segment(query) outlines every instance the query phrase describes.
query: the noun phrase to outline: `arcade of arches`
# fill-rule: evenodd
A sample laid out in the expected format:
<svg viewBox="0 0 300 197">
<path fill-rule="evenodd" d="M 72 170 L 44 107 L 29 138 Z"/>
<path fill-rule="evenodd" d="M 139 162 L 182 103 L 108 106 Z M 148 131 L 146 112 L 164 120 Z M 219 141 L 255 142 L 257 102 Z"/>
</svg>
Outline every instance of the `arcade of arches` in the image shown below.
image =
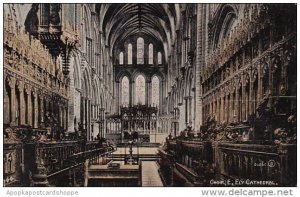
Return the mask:
<svg viewBox="0 0 300 197">
<path fill-rule="evenodd" d="M 164 186 L 210 186 L 209 179 L 240 178 L 251 176 L 253 180 L 266 181 L 282 186 L 295 186 L 296 179 L 292 172 L 296 169 L 295 151 L 296 143 L 296 70 L 296 6 L 291 4 L 61 4 L 4 4 L 4 74 L 3 78 L 4 138 L 4 186 L 50 185 L 55 186 L 86 186 L 86 177 L 81 177 L 87 160 L 91 164 L 105 163 L 117 146 L 126 147 L 131 139 L 142 147 L 157 147 L 158 155 L 151 155 L 151 159 L 158 157 L 160 171 Z M 270 160 L 275 161 L 274 168 L 266 166 L 254 167 L 255 162 L 265 163 Z M 124 154 L 125 162 L 134 163 L 136 158 L 130 152 L 130 156 Z M 47 175 L 44 181 L 39 175 L 43 173 Z M 258 183 L 254 186 L 267 186 Z"/>
</svg>

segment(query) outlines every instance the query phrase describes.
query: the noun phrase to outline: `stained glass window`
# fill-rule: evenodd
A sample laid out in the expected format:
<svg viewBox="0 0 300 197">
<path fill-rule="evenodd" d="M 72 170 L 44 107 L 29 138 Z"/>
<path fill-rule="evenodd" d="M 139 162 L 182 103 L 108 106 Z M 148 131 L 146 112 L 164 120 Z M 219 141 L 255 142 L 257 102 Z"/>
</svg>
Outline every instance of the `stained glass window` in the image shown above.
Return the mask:
<svg viewBox="0 0 300 197">
<path fill-rule="evenodd" d="M 137 39 L 137 64 L 144 64 L 144 39 L 140 37 Z"/>
<path fill-rule="evenodd" d="M 125 106 L 129 106 L 129 81 L 128 77 L 125 76 L 122 80 L 121 88 L 122 90 L 122 105 Z"/>
<path fill-rule="evenodd" d="M 119 64 L 122 65 L 124 64 L 124 56 L 123 52 L 120 52 L 119 57 Z"/>
<path fill-rule="evenodd" d="M 152 106 L 157 106 L 158 108 L 159 104 L 159 97 L 160 93 L 159 88 L 159 78 L 156 76 L 155 75 L 152 79 L 152 94 L 151 92 L 152 98 Z"/>
<path fill-rule="evenodd" d="M 152 64 L 153 64 L 153 44 L 149 44 L 149 54 L 148 59 L 149 57 L 149 62 L 147 63 Z"/>
<path fill-rule="evenodd" d="M 132 64 L 132 44 L 128 44 L 128 64 Z"/>
<path fill-rule="evenodd" d="M 158 56 L 157 54 L 158 60 L 158 64 L 162 64 L 162 56 L 161 52 L 158 52 Z"/>
<path fill-rule="evenodd" d="M 144 105 L 145 103 L 145 78 L 141 75 L 139 75 L 136 79 L 135 84 L 136 82 L 135 89 L 135 102 L 136 104 L 140 104 Z"/>
</svg>

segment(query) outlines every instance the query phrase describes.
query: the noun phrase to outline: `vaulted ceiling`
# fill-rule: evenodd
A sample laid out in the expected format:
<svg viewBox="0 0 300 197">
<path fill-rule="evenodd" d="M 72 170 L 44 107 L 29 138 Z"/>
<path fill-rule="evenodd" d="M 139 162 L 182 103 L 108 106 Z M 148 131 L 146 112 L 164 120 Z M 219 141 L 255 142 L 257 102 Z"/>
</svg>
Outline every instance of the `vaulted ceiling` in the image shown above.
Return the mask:
<svg viewBox="0 0 300 197">
<path fill-rule="evenodd" d="M 137 34 L 150 36 L 155 39 L 159 42 L 164 46 L 166 56 L 170 50 L 170 48 L 175 39 L 176 34 L 176 30 L 180 23 L 180 6 L 182 5 L 176 4 L 98 4 L 96 9 L 100 16 L 100 24 L 102 31 L 106 37 L 106 44 L 112 48 L 119 42 L 123 42 L 127 37 Z"/>
</svg>

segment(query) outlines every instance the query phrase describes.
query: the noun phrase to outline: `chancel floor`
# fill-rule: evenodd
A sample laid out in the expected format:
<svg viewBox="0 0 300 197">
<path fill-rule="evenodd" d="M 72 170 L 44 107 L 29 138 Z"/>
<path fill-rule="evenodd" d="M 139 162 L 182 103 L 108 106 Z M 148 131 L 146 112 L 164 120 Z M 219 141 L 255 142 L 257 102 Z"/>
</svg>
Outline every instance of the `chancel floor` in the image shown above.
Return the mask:
<svg viewBox="0 0 300 197">
<path fill-rule="evenodd" d="M 200 187 L 239 186 L 297 186 L 297 161 L 296 157 L 297 141 L 297 44 L 297 8 L 295 4 L 204 4 L 168 3 L 162 4 L 140 3 L 108 4 L 6 3 L 4 7 L 3 33 L 3 126 L 4 130 L 3 161 L 3 180 L 5 187 L 21 186 L 84 187 L 169 187 L 196 186 Z"/>
</svg>

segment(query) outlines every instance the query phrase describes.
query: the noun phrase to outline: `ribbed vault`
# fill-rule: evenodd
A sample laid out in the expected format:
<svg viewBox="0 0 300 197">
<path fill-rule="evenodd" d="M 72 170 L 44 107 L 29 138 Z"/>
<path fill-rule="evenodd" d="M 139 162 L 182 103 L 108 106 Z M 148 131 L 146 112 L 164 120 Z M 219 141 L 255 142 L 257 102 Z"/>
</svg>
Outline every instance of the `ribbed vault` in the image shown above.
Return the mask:
<svg viewBox="0 0 300 197">
<path fill-rule="evenodd" d="M 112 48 L 117 44 L 124 41 L 130 36 L 137 34 L 141 36 L 145 35 L 154 38 L 164 46 L 165 53 L 167 56 L 171 46 L 175 39 L 176 24 L 179 24 L 180 16 L 180 6 L 177 4 L 97 4 L 96 10 L 102 17 L 100 23 L 101 29 L 106 38 L 106 44 Z"/>
</svg>

